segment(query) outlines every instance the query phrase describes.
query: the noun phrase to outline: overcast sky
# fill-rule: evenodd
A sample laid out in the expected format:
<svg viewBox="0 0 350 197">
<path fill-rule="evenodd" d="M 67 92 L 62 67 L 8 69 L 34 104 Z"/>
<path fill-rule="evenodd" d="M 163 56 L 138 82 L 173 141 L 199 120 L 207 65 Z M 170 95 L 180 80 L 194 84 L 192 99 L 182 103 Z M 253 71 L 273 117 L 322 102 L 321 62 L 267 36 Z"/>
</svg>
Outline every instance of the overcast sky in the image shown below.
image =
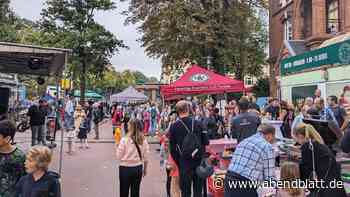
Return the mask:
<svg viewBox="0 0 350 197">
<path fill-rule="evenodd" d="M 114 0 L 119 3 L 117 3 L 118 9 L 108 12 L 99 13 L 96 15 L 96 19 L 99 23 L 103 25 L 117 36 L 117 38 L 123 40 L 130 49 L 128 50 L 123 49 L 111 59 L 112 64 L 116 66 L 117 70 L 126 70 L 124 69 L 138 70 L 144 73 L 147 77 L 154 76 L 159 79 L 161 72 L 161 64 L 159 60 L 155 60 L 147 57 L 144 52 L 144 48 L 142 48 L 140 43 L 136 41 L 140 36 L 136 30 L 136 26 L 128 25 L 130 26 L 124 26 L 123 24 L 125 17 L 119 13 L 127 8 L 128 3 L 120 3 L 119 0 Z M 16 14 L 24 18 L 32 20 L 36 20 L 40 19 L 40 13 L 44 5 L 45 0 L 11 0 L 11 5 Z"/>
</svg>

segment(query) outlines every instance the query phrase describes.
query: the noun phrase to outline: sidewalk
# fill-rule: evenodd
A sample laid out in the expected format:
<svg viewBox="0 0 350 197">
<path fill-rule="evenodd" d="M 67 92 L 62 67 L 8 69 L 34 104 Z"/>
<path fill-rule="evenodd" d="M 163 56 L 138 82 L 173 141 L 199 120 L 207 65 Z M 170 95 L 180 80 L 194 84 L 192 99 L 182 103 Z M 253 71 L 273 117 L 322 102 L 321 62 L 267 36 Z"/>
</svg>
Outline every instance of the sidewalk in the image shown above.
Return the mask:
<svg viewBox="0 0 350 197">
<path fill-rule="evenodd" d="M 89 140 L 88 138 L 89 143 L 114 143 L 114 137 L 112 132 L 112 128 L 111 121 L 109 120 L 105 120 L 100 126 L 99 128 L 100 132 L 100 139 L 98 140 L 93 139 L 95 136 L 94 130 L 91 130 L 91 132 L 88 136 Z M 27 143 L 31 143 L 31 130 L 29 129 L 23 133 L 19 133 L 19 132 L 16 133 L 15 142 L 19 144 Z M 149 143 L 152 144 L 158 144 L 160 140 L 156 137 L 147 137 Z M 61 139 L 61 131 L 57 131 L 56 136 L 56 144 L 57 142 L 58 144 Z M 66 137 L 64 135 L 64 141 L 66 141 Z M 78 138 L 77 140 L 76 138 L 76 142 L 79 142 Z"/>
<path fill-rule="evenodd" d="M 69 197 L 79 196 L 90 197 L 119 197 L 119 183 L 118 166 L 115 157 L 115 148 L 112 133 L 112 128 L 110 122 L 107 122 L 100 127 L 100 134 L 101 140 L 92 140 L 95 134 L 90 134 L 90 149 L 79 149 L 76 143 L 76 152 L 72 156 L 65 153 L 67 149 L 67 144 L 63 143 L 62 172 L 61 182 L 62 186 L 62 196 Z M 165 197 L 165 170 L 160 168 L 159 156 L 159 152 L 155 151 L 160 147 L 154 144 L 151 147 L 150 159 L 148 175 L 143 179 L 141 189 L 141 197 Z M 31 140 L 31 131 L 27 131 L 24 133 L 17 133 L 16 138 L 17 145 L 25 151 L 26 151 L 30 148 Z M 59 171 L 60 155 L 60 150 L 61 146 L 60 139 L 61 132 L 58 132 L 56 138 L 57 147 L 53 149 L 54 153 L 54 157 L 52 165 L 50 169 L 57 172 Z"/>
</svg>

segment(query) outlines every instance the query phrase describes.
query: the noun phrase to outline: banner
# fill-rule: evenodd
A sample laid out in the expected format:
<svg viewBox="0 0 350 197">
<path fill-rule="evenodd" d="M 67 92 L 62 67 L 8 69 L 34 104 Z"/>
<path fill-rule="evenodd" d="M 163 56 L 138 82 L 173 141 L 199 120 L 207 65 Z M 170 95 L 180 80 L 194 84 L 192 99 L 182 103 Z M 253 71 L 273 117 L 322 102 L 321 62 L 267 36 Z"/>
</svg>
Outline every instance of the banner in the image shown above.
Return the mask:
<svg viewBox="0 0 350 197">
<path fill-rule="evenodd" d="M 350 64 L 350 40 L 346 40 L 346 41 L 338 43 L 322 48 L 318 49 L 299 55 L 290 57 L 282 60 L 280 67 L 281 74 L 282 76 L 301 71 L 308 69 L 315 69 L 321 66 L 326 65 L 339 65 Z"/>
</svg>

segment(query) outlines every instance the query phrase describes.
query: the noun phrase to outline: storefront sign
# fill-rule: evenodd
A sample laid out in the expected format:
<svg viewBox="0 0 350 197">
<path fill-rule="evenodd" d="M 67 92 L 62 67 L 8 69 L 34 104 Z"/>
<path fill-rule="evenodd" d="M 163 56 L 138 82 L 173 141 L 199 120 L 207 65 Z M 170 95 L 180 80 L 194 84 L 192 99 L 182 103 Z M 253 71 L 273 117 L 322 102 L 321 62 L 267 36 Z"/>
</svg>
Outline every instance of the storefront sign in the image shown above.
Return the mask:
<svg viewBox="0 0 350 197">
<path fill-rule="evenodd" d="M 346 41 L 315 50 L 299 55 L 284 59 L 281 63 L 281 74 L 286 75 L 291 73 L 298 72 L 308 69 L 316 68 L 325 65 L 331 65 L 350 64 L 350 40 L 346 40 Z"/>
</svg>

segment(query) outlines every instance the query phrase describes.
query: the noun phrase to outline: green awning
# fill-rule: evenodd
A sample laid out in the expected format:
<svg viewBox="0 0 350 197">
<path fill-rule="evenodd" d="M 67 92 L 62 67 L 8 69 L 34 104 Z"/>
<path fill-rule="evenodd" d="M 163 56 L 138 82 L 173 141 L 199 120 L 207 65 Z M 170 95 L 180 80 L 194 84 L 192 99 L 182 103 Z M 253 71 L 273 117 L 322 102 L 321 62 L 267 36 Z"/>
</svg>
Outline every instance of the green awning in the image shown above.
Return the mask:
<svg viewBox="0 0 350 197">
<path fill-rule="evenodd" d="M 102 99 L 105 98 L 101 95 L 93 91 L 89 90 L 88 89 L 85 93 L 85 97 L 87 98 L 98 99 Z M 75 90 L 74 93 L 74 97 L 80 97 L 81 93 L 80 95 L 80 90 Z"/>
<path fill-rule="evenodd" d="M 316 69 L 322 66 L 327 65 L 345 65 L 350 64 L 350 40 L 345 40 L 345 41 L 330 45 L 325 47 L 310 51 L 300 55 L 290 57 L 282 60 L 280 67 L 280 71 L 282 76 L 310 69 Z"/>
</svg>

